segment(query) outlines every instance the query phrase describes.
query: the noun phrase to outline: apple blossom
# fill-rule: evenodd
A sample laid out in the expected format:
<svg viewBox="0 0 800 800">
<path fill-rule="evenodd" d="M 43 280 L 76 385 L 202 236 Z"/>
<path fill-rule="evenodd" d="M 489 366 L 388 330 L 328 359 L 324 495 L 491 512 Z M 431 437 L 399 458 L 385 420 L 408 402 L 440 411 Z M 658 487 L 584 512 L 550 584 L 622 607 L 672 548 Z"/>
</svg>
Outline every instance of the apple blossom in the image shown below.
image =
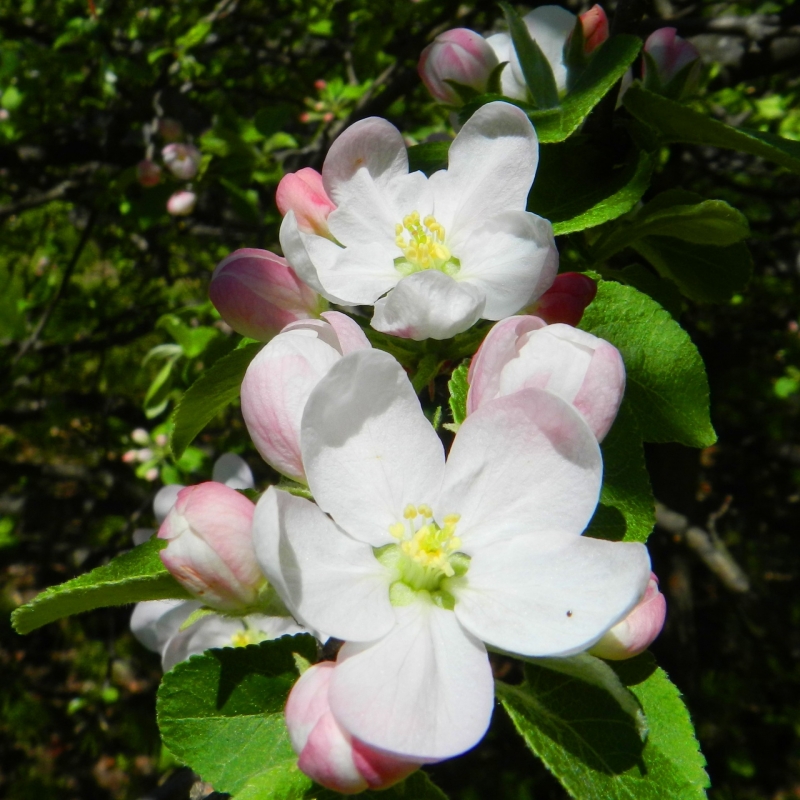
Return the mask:
<svg viewBox="0 0 800 800">
<path fill-rule="evenodd" d="M 350 318 L 338 312 L 324 312 L 319 320 L 309 320 L 290 324 L 261 350 L 248 367 L 241 388 L 241 409 L 249 434 L 262 457 L 279 472 L 297 481 L 306 482 L 300 448 L 300 428 L 302 415 L 307 399 L 318 382 L 341 357 L 356 350 L 369 348 L 370 344 L 357 324 Z"/>
<path fill-rule="evenodd" d="M 694 88 L 699 80 L 701 67 L 700 54 L 695 46 L 678 35 L 675 27 L 664 27 L 653 32 L 645 42 L 643 50 L 642 75 L 645 87 L 651 90 L 679 97 L 685 92 Z"/>
<path fill-rule="evenodd" d="M 337 207 L 326 219 L 335 241 L 301 231 L 294 213 L 288 212 L 281 226 L 281 245 L 290 264 L 307 284 L 320 287 L 327 299 L 348 304 L 375 304 L 372 326 L 382 332 L 413 339 L 446 339 L 472 326 L 479 318 L 502 319 L 535 300 L 548 288 L 557 271 L 558 258 L 550 222 L 524 210 L 538 162 L 538 139 L 525 112 L 504 102 L 485 104 L 467 121 L 449 148 L 449 167 L 427 178 L 421 172 L 408 173 L 408 157 L 401 133 L 386 120 L 371 118 L 356 122 L 333 143 L 321 171 L 326 191 Z"/>
<path fill-rule="evenodd" d="M 529 388 L 543 389 L 558 396 L 575 407 L 583 416 L 598 440 L 602 440 L 610 428 L 617 414 L 625 389 L 625 367 L 620 353 L 613 345 L 591 334 L 561 323 L 549 325 L 536 316 L 516 316 L 504 320 L 493 327 L 473 358 L 468 375 L 470 386 L 467 398 L 467 414 L 472 413 L 496 398 L 510 395 Z"/>
<path fill-rule="evenodd" d="M 549 324 L 564 323 L 574 326 L 578 325 L 586 308 L 593 300 L 597 293 L 597 283 L 587 276 L 580 273 L 569 272 L 558 275 L 549 289 L 529 308 L 529 313 L 539 317 Z"/>
<path fill-rule="evenodd" d="M 334 364 L 313 390 L 303 413 L 301 443 L 303 462 L 315 503 L 270 487 L 258 503 L 253 528 L 257 561 L 296 620 L 344 640 L 328 690 L 333 719 L 354 739 L 398 757 L 427 763 L 454 756 L 472 747 L 487 730 L 493 707 L 493 680 L 484 642 L 505 651 L 530 656 L 564 656 L 585 651 L 630 612 L 644 592 L 650 572 L 646 547 L 637 543 L 603 541 L 580 535 L 595 511 L 603 468 L 597 441 L 579 413 L 558 396 L 531 388 L 486 404 L 465 421 L 456 436 L 446 466 L 441 440 L 425 417 L 405 372 L 387 352 L 369 350 L 351 353 Z"/>
<path fill-rule="evenodd" d="M 298 229 L 304 233 L 331 238 L 327 223 L 328 216 L 336 207 L 326 193 L 321 174 L 312 168 L 304 168 L 286 175 L 279 182 L 276 192 L 276 204 L 283 217 L 290 211 L 294 212 Z"/>
<path fill-rule="evenodd" d="M 222 484 L 211 481 L 182 489 L 178 493 L 176 502 L 159 529 L 158 537 L 169 541 L 168 546 L 160 551 L 161 560 L 173 576 L 192 594 L 208 606 L 226 612 L 240 612 L 257 606 L 261 590 L 266 588 L 264 578 L 255 563 L 251 532 L 254 504 L 240 493 Z"/>
<path fill-rule="evenodd" d="M 155 186 L 159 184 L 161 180 L 161 169 L 158 164 L 149 159 L 144 159 L 137 164 L 136 172 L 138 181 L 142 186 L 147 188 Z"/>
<path fill-rule="evenodd" d="M 326 661 L 312 666 L 303 674 L 290 693 L 285 710 L 286 723 L 292 745 L 299 757 L 298 767 L 318 783 L 343 794 L 354 794 L 369 789 L 385 789 L 400 781 L 419 768 L 419 763 L 399 759 L 370 748 L 352 737 L 335 721 L 328 700 L 328 690 L 335 668 L 334 662 Z"/>
<path fill-rule="evenodd" d="M 248 645 L 290 634 L 307 632 L 289 617 L 269 616 L 254 614 L 236 618 L 211 614 L 204 616 L 182 629 L 191 616 L 203 606 L 200 601 L 156 600 L 137 603 L 131 618 L 131 631 L 144 647 L 161 655 L 163 671 L 169 671 L 177 663 L 211 648 Z"/>
<path fill-rule="evenodd" d="M 537 43 L 552 69 L 558 91 L 562 93 L 567 87 L 567 69 L 564 59 L 564 48 L 577 20 L 576 16 L 560 6 L 549 5 L 536 8 L 522 18 L 533 40 Z M 526 100 L 528 96 L 528 88 L 511 38 L 508 33 L 498 33 L 488 37 L 487 41 L 496 54 L 499 62 L 510 62 L 501 75 L 501 84 L 503 95 L 515 99 Z"/>
<path fill-rule="evenodd" d="M 236 332 L 253 339 L 265 341 L 271 338 L 290 322 L 316 317 L 326 304 L 320 296 L 302 282 L 283 258 L 265 250 L 247 248 L 237 250 L 220 262 L 213 272 L 209 288 L 209 297 L 223 318 Z"/>
<path fill-rule="evenodd" d="M 195 193 L 190 191 L 181 190 L 172 194 L 168 200 L 167 205 L 167 209 L 168 213 L 174 216 L 188 216 L 193 212 L 197 201 L 197 197 Z"/>
<path fill-rule="evenodd" d="M 623 620 L 613 627 L 589 650 L 591 654 L 609 660 L 620 660 L 633 657 L 644 651 L 657 638 L 663 627 L 666 614 L 666 601 L 664 596 L 659 590 L 657 577 L 652 572 L 646 590 L 641 600 Z"/>
<path fill-rule="evenodd" d="M 459 28 L 446 31 L 438 35 L 422 52 L 418 65 L 418 73 L 429 92 L 438 101 L 455 106 L 462 105 L 464 101 L 457 89 L 450 85 L 447 80 L 469 87 L 479 93 L 484 93 L 487 89 L 489 77 L 499 63 L 495 52 L 482 36 L 468 29 Z"/>
<path fill-rule="evenodd" d="M 174 176 L 183 180 L 189 180 L 196 176 L 200 165 L 201 157 L 200 151 L 194 145 L 173 143 L 165 146 L 162 150 L 162 157 L 167 167 Z"/>
</svg>

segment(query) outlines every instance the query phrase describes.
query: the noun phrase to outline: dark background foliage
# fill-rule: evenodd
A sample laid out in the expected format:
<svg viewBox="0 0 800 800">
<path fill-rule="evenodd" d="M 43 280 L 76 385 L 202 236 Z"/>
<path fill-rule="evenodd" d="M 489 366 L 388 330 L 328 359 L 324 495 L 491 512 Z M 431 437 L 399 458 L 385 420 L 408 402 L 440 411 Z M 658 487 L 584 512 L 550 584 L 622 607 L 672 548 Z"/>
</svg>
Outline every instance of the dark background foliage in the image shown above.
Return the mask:
<svg viewBox="0 0 800 800">
<path fill-rule="evenodd" d="M 237 246 L 277 248 L 276 184 L 285 171 L 320 165 L 328 144 L 352 120 L 379 113 L 395 122 L 415 143 L 447 128 L 446 113 L 429 101 L 415 73 L 418 54 L 437 32 L 457 26 L 488 30 L 499 13 L 493 2 L 330 0 L 169 0 L 151 5 L 127 0 L 0 0 L 0 579 L 4 612 L 130 546 L 132 530 L 152 525 L 151 500 L 161 481 L 207 480 L 214 457 L 230 449 L 245 455 L 261 482 L 270 472 L 250 447 L 237 409 L 218 418 L 175 466 L 157 441 L 147 449 L 130 439 L 137 427 L 159 435 L 179 393 L 228 346 L 230 332 L 206 301 L 212 266 Z M 668 626 L 652 650 L 687 698 L 709 766 L 715 798 L 787 798 L 800 796 L 800 565 L 795 545 L 800 497 L 799 179 L 756 159 L 704 148 L 675 146 L 662 157 L 650 194 L 677 186 L 731 202 L 751 220 L 755 276 L 746 292 L 719 306 L 683 305 L 682 319 L 708 364 L 718 444 L 701 452 L 675 446 L 650 446 L 648 456 L 657 498 L 721 540 L 731 558 L 714 572 L 680 536 L 658 528 L 649 543 L 669 604 Z M 0 791 L 8 798 L 136 798 L 153 789 L 176 765 L 159 744 L 153 705 L 161 667 L 127 632 L 129 609 L 107 609 L 57 623 L 23 638 L 14 633 L 2 614 Z M 705 90 L 696 105 L 730 123 L 800 139 L 800 5 L 793 3 L 620 2 L 622 26 L 643 35 L 666 23 L 694 39 L 706 58 Z M 499 709 L 490 736 L 467 757 L 432 768 L 435 779 L 453 798 L 560 798 L 564 793 L 514 735 Z M 155 123 L 163 117 L 177 119 L 205 156 L 194 215 L 175 219 L 165 213 L 166 198 L 183 183 L 172 178 L 147 191 L 135 181 L 135 164 L 162 147 Z M 743 568 L 750 590 L 732 590 L 731 563 Z M 179 345 L 173 365 L 150 350 L 163 344 Z M 177 775 L 171 797 L 187 797 L 190 783 Z M 558 244 L 568 257 L 573 242 Z"/>
</svg>

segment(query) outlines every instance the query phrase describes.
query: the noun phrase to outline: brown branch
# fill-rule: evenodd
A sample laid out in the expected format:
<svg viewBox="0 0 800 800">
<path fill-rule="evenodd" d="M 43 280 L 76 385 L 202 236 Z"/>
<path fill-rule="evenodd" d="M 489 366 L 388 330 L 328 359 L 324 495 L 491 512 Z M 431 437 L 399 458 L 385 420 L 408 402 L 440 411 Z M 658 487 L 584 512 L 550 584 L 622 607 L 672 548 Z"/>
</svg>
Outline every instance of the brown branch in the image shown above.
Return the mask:
<svg viewBox="0 0 800 800">
<path fill-rule="evenodd" d="M 676 537 L 690 548 L 730 591 L 743 594 L 750 590 L 750 583 L 748 577 L 713 530 L 709 532 L 697 526 L 693 526 L 687 517 L 656 502 L 656 523 L 662 529 Z M 712 519 L 721 515 L 721 510 Z"/>
<path fill-rule="evenodd" d="M 66 195 L 68 191 L 77 186 L 78 182 L 72 179 L 68 179 L 45 192 L 31 194 L 15 203 L 8 204 L 0 207 L 0 220 L 29 209 L 34 208 L 61 199 Z"/>
</svg>

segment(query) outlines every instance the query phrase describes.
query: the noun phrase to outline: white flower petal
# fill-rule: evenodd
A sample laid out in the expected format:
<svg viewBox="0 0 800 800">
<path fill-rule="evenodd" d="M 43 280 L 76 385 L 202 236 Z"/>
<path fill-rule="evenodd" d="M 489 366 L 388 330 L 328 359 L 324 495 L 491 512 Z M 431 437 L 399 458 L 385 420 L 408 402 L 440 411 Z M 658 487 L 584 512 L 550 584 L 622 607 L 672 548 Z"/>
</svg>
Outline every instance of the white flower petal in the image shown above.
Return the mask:
<svg viewBox="0 0 800 800">
<path fill-rule="evenodd" d="M 551 222 L 526 211 L 507 211 L 490 219 L 479 228 L 462 232 L 461 241 L 452 243 L 453 253 L 460 254 L 462 267 L 457 278 L 480 289 L 487 299 L 482 317 L 492 320 L 502 319 L 515 313 L 538 298 L 552 283 L 558 271 L 558 255 Z"/>
<path fill-rule="evenodd" d="M 567 78 L 567 71 L 564 62 L 564 48 L 567 38 L 575 26 L 576 16 L 562 7 L 553 5 L 539 7 L 522 17 L 532 37 L 536 41 L 552 68 L 557 88 L 560 92 L 566 90 Z M 524 84 L 524 80 L 519 62 L 516 56 L 512 59 L 511 68 L 515 72 L 515 77 Z"/>
<path fill-rule="evenodd" d="M 401 280 L 389 294 L 375 303 L 374 315 L 370 325 L 377 330 L 397 336 L 416 340 L 449 338 L 467 329 L 477 322 L 484 313 L 484 295 L 482 290 L 471 284 L 478 282 L 458 282 L 442 272 L 430 270 L 415 273 Z"/>
<path fill-rule="evenodd" d="M 462 550 L 470 556 L 486 543 L 520 534 L 547 535 L 554 531 L 578 536 L 588 523 L 596 507 L 601 483 L 602 461 L 596 438 L 579 412 L 563 400 L 543 390 L 526 389 L 517 393 L 488 402 L 468 417 L 459 430 L 449 454 L 440 501 L 435 507 L 437 520 L 442 524 L 445 515 L 456 513 L 461 515 L 457 531 L 463 542 Z"/>
<path fill-rule="evenodd" d="M 294 211 L 290 210 L 282 220 L 279 237 L 284 256 L 299 278 L 310 287 L 331 301 L 345 306 L 346 302 L 326 291 L 320 281 L 319 272 L 324 272 L 332 266 L 343 249 L 334 242 L 322 236 L 303 233 L 298 227 Z"/>
<path fill-rule="evenodd" d="M 359 244 L 339 250 L 339 254 L 335 263 L 330 269 L 320 272 L 320 278 L 328 295 L 338 295 L 346 297 L 348 303 L 372 305 L 380 296 L 394 287 L 402 277 L 395 268 L 393 258 L 395 254 L 401 255 L 393 240 L 390 246 L 380 242 L 369 244 Z"/>
<path fill-rule="evenodd" d="M 215 461 L 212 472 L 212 481 L 222 483 L 234 489 L 253 489 L 255 484 L 252 472 L 248 464 L 239 456 L 233 453 L 225 453 Z"/>
<path fill-rule="evenodd" d="M 241 619 L 220 616 L 215 614 L 202 618 L 184 630 L 177 633 L 167 643 L 162 653 L 162 668 L 166 672 L 172 669 L 176 664 L 189 658 L 190 656 L 203 653 L 206 649 L 233 646 L 233 637 L 237 634 L 244 632 L 245 627 Z"/>
<path fill-rule="evenodd" d="M 169 640 L 176 634 L 183 623 L 194 611 L 200 608 L 202 604 L 198 601 L 172 600 L 139 601 L 134 608 L 130 622 L 131 631 L 140 643 L 149 650 L 160 653 Z"/>
<path fill-rule="evenodd" d="M 395 225 L 399 220 L 384 186 L 378 187 L 367 170 L 361 169 L 352 176 L 336 210 L 332 211 L 327 220 L 330 231 L 339 243 L 347 248 L 359 245 L 379 244 L 388 251 L 395 243 Z"/>
<path fill-rule="evenodd" d="M 503 95 L 510 98 L 522 100 L 527 100 L 527 88 L 524 81 L 519 81 L 511 63 L 507 63 L 501 74 L 501 87 Z M 510 36 L 506 33 L 498 33 L 488 37 L 486 41 L 493 49 L 500 63 L 510 62 L 516 58 Z"/>
<path fill-rule="evenodd" d="M 560 533 L 548 535 L 522 535 L 483 547 L 474 553 L 466 576 L 450 587 L 456 597 L 455 613 L 464 626 L 483 641 L 509 652 L 532 656 L 567 656 L 587 649 L 636 605 L 646 588 L 650 575 L 650 560 L 644 544 L 612 542 Z"/>
<path fill-rule="evenodd" d="M 393 357 L 379 350 L 363 350 L 346 356 L 334 365 L 313 391 L 306 405 L 301 428 L 301 450 L 309 486 L 318 505 L 354 538 L 378 546 L 394 541 L 389 533 L 389 526 L 401 521 L 406 505 L 432 504 L 438 494 L 444 469 L 444 456 L 441 442 L 422 412 L 418 399 L 403 369 Z"/>
<path fill-rule="evenodd" d="M 385 187 L 394 177 L 408 173 L 408 159 L 405 144 L 399 131 L 385 119 L 371 117 L 354 123 L 335 140 L 328 151 L 322 170 L 323 182 L 326 192 L 333 202 L 339 205 L 353 177 L 362 169 L 366 170 L 379 187 Z"/>
<path fill-rule="evenodd" d="M 524 209 L 538 163 L 538 139 L 531 122 L 522 110 L 505 102 L 493 102 L 479 108 L 459 132 L 449 149 L 448 170 L 435 173 L 429 181 L 434 194 L 434 216 L 446 228 L 448 247 L 451 237 L 458 237 L 464 229 L 471 229 L 504 211 Z M 466 256 L 453 250 L 458 258 Z"/>
<path fill-rule="evenodd" d="M 371 641 L 385 634 L 393 624 L 394 614 L 389 598 L 390 574 L 375 558 L 371 547 L 348 537 L 312 502 L 270 487 L 257 504 L 253 527 L 254 543 L 259 565 L 292 614 L 302 623 L 337 638 L 356 641 Z"/>
<path fill-rule="evenodd" d="M 330 686 L 329 700 L 334 717 L 351 734 L 370 746 L 422 762 L 453 757 L 474 746 L 483 736 L 489 724 L 493 706 L 493 682 L 489 662 L 483 645 L 460 626 L 453 612 L 441 609 L 428 602 L 420 601 L 396 609 L 398 623 L 391 633 L 376 643 L 363 645 L 345 644 L 340 653 Z"/>
<path fill-rule="evenodd" d="M 160 525 L 164 520 L 176 502 L 178 493 L 185 487 L 179 484 L 168 484 L 163 487 L 157 492 L 153 501 L 153 508 L 157 523 Z"/>
</svg>

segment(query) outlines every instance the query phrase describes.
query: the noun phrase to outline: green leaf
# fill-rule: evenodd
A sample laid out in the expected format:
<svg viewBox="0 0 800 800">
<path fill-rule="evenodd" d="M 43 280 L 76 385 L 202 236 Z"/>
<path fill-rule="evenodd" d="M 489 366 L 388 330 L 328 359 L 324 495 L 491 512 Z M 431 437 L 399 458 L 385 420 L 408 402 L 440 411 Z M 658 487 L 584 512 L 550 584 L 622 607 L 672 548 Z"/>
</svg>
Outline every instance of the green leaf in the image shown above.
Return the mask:
<svg viewBox="0 0 800 800">
<path fill-rule="evenodd" d="M 436 354 L 426 354 L 421 358 L 411 379 L 414 390 L 419 394 L 434 380 L 439 373 L 444 361 Z"/>
<path fill-rule="evenodd" d="M 625 362 L 627 378 L 626 397 L 635 416 L 644 440 L 651 442 L 678 442 L 691 447 L 707 447 L 717 440 L 709 417 L 709 391 L 707 378 L 701 357 L 688 335 L 666 310 L 648 296 L 631 287 L 607 281 L 599 281 L 597 297 L 584 313 L 580 327 L 614 344 L 620 351 Z"/>
<path fill-rule="evenodd" d="M 465 361 L 453 370 L 451 377 L 448 383 L 448 387 L 450 395 L 449 401 L 453 422 L 456 426 L 460 426 L 466 417 L 467 413 L 466 405 L 469 386 L 468 380 L 469 362 Z"/>
<path fill-rule="evenodd" d="M 446 795 L 436 786 L 432 782 L 425 772 L 419 770 L 402 782 L 386 790 L 363 792 L 357 796 L 362 800 L 447 800 Z M 303 800 L 336 800 L 344 796 L 333 791 L 316 787 L 305 794 Z M 242 800 L 241 794 L 235 800 Z M 258 800 L 254 796 L 253 800 Z"/>
<path fill-rule="evenodd" d="M 740 151 L 764 158 L 800 174 L 800 142 L 786 139 L 772 134 L 734 128 L 679 103 L 649 91 L 637 83 L 630 87 L 624 95 L 623 104 L 633 116 L 657 131 L 659 142 L 663 144 L 677 142 L 712 146 Z"/>
<path fill-rule="evenodd" d="M 206 326 L 191 327 L 177 316 L 172 314 L 166 314 L 159 321 L 157 326 L 166 329 L 169 333 L 182 348 L 185 355 L 189 358 L 194 358 L 204 351 L 210 341 L 221 335 L 217 329 Z"/>
<path fill-rule="evenodd" d="M 506 18 L 514 48 L 531 97 L 535 106 L 540 109 L 548 109 L 557 107 L 559 103 L 558 90 L 551 66 L 538 44 L 532 37 L 525 23 L 508 3 L 498 3 Z"/>
<path fill-rule="evenodd" d="M 176 360 L 175 358 L 170 358 L 162 367 L 150 385 L 144 399 L 143 405 L 146 416 L 150 419 L 162 413 L 167 406 L 172 388 L 171 373 Z"/>
<path fill-rule="evenodd" d="M 180 458 L 186 448 L 200 431 L 223 409 L 237 398 L 245 372 L 250 362 L 262 347 L 263 343 L 257 342 L 241 347 L 215 361 L 211 367 L 204 371 L 183 396 L 173 415 L 174 425 L 171 438 L 171 448 L 176 459 Z"/>
<path fill-rule="evenodd" d="M 448 153 L 451 142 L 445 141 L 443 142 L 428 142 L 412 146 L 408 149 L 409 167 L 409 172 L 420 171 L 429 176 L 434 172 L 447 168 L 448 160 Z"/>
<path fill-rule="evenodd" d="M 540 159 L 535 180 L 528 201 L 527 209 L 551 221 L 556 235 L 571 233 L 599 225 L 627 213 L 641 198 L 648 187 L 654 161 L 648 153 L 631 148 L 624 161 L 617 163 L 611 154 L 591 143 L 585 137 L 577 136 L 559 145 L 545 144 L 540 147 Z"/>
<path fill-rule="evenodd" d="M 310 635 L 284 637 L 257 645 L 210 650 L 181 663 L 165 675 L 158 692 L 157 713 L 162 738 L 169 751 L 214 785 L 216 790 L 254 799 L 300 797 L 312 782 L 296 768 L 297 758 L 291 746 L 284 720 L 283 711 L 287 696 L 298 677 L 294 653 L 310 661 L 316 660 L 316 642 Z"/>
<path fill-rule="evenodd" d="M 633 412 L 627 399 L 622 405 L 613 426 L 601 444 L 603 459 L 603 483 L 598 511 L 586 531 L 588 535 L 606 539 L 645 542 L 655 526 L 655 503 L 645 463 L 642 437 Z M 618 514 L 608 512 L 615 509 Z"/>
<path fill-rule="evenodd" d="M 682 190 L 672 190 L 661 194 L 641 208 L 633 217 L 620 222 L 607 234 L 599 239 L 593 247 L 593 258 L 598 261 L 605 260 L 615 253 L 633 244 L 637 239 L 653 236 L 666 236 L 701 245 L 729 246 L 749 237 L 749 224 L 743 214 L 726 203 L 718 200 L 704 200 L 700 195 Z"/>
<path fill-rule="evenodd" d="M 525 665 L 525 682 L 522 686 L 497 685 L 498 695 L 516 727 L 532 751 L 538 755 L 575 800 L 703 800 L 709 782 L 704 768 L 705 761 L 700 751 L 688 713 L 676 688 L 648 653 L 626 662 L 618 662 L 610 665 L 640 702 L 646 715 L 649 731 L 646 742 L 642 742 L 634 720 L 607 692 L 588 682 L 538 666 Z"/>
<path fill-rule="evenodd" d="M 654 273 L 651 269 L 640 264 L 632 264 L 625 267 L 619 274 L 621 281 L 632 286 L 651 297 L 669 312 L 677 322 L 682 314 L 682 297 L 679 289 L 671 280 L 662 278 Z"/>
<path fill-rule="evenodd" d="M 499 100 L 516 105 L 526 111 L 535 127 L 540 143 L 554 143 L 564 141 L 578 128 L 594 107 L 620 79 L 637 56 L 643 43 L 637 36 L 622 34 L 608 39 L 593 55 L 586 69 L 576 82 L 574 88 L 563 98 L 559 107 L 541 110 L 533 109 L 528 104 L 495 94 L 486 94 L 466 104 L 458 114 L 462 125 L 481 105 Z"/>
<path fill-rule="evenodd" d="M 158 554 L 160 549 L 167 545 L 165 540 L 154 538 L 122 555 L 118 556 L 106 565 L 97 568 L 88 573 L 42 592 L 30 602 L 16 609 L 12 615 L 12 624 L 18 633 L 25 634 L 57 619 L 98 608 L 157 599 L 187 599 L 191 597 L 165 568 Z"/>
<path fill-rule="evenodd" d="M 672 280 L 686 297 L 698 302 L 725 302 L 745 288 L 752 274 L 753 264 L 749 250 L 745 244 L 739 243 L 723 247 L 690 243 L 666 236 L 648 236 L 635 242 L 633 248 L 653 265 L 661 276 Z"/>
</svg>

